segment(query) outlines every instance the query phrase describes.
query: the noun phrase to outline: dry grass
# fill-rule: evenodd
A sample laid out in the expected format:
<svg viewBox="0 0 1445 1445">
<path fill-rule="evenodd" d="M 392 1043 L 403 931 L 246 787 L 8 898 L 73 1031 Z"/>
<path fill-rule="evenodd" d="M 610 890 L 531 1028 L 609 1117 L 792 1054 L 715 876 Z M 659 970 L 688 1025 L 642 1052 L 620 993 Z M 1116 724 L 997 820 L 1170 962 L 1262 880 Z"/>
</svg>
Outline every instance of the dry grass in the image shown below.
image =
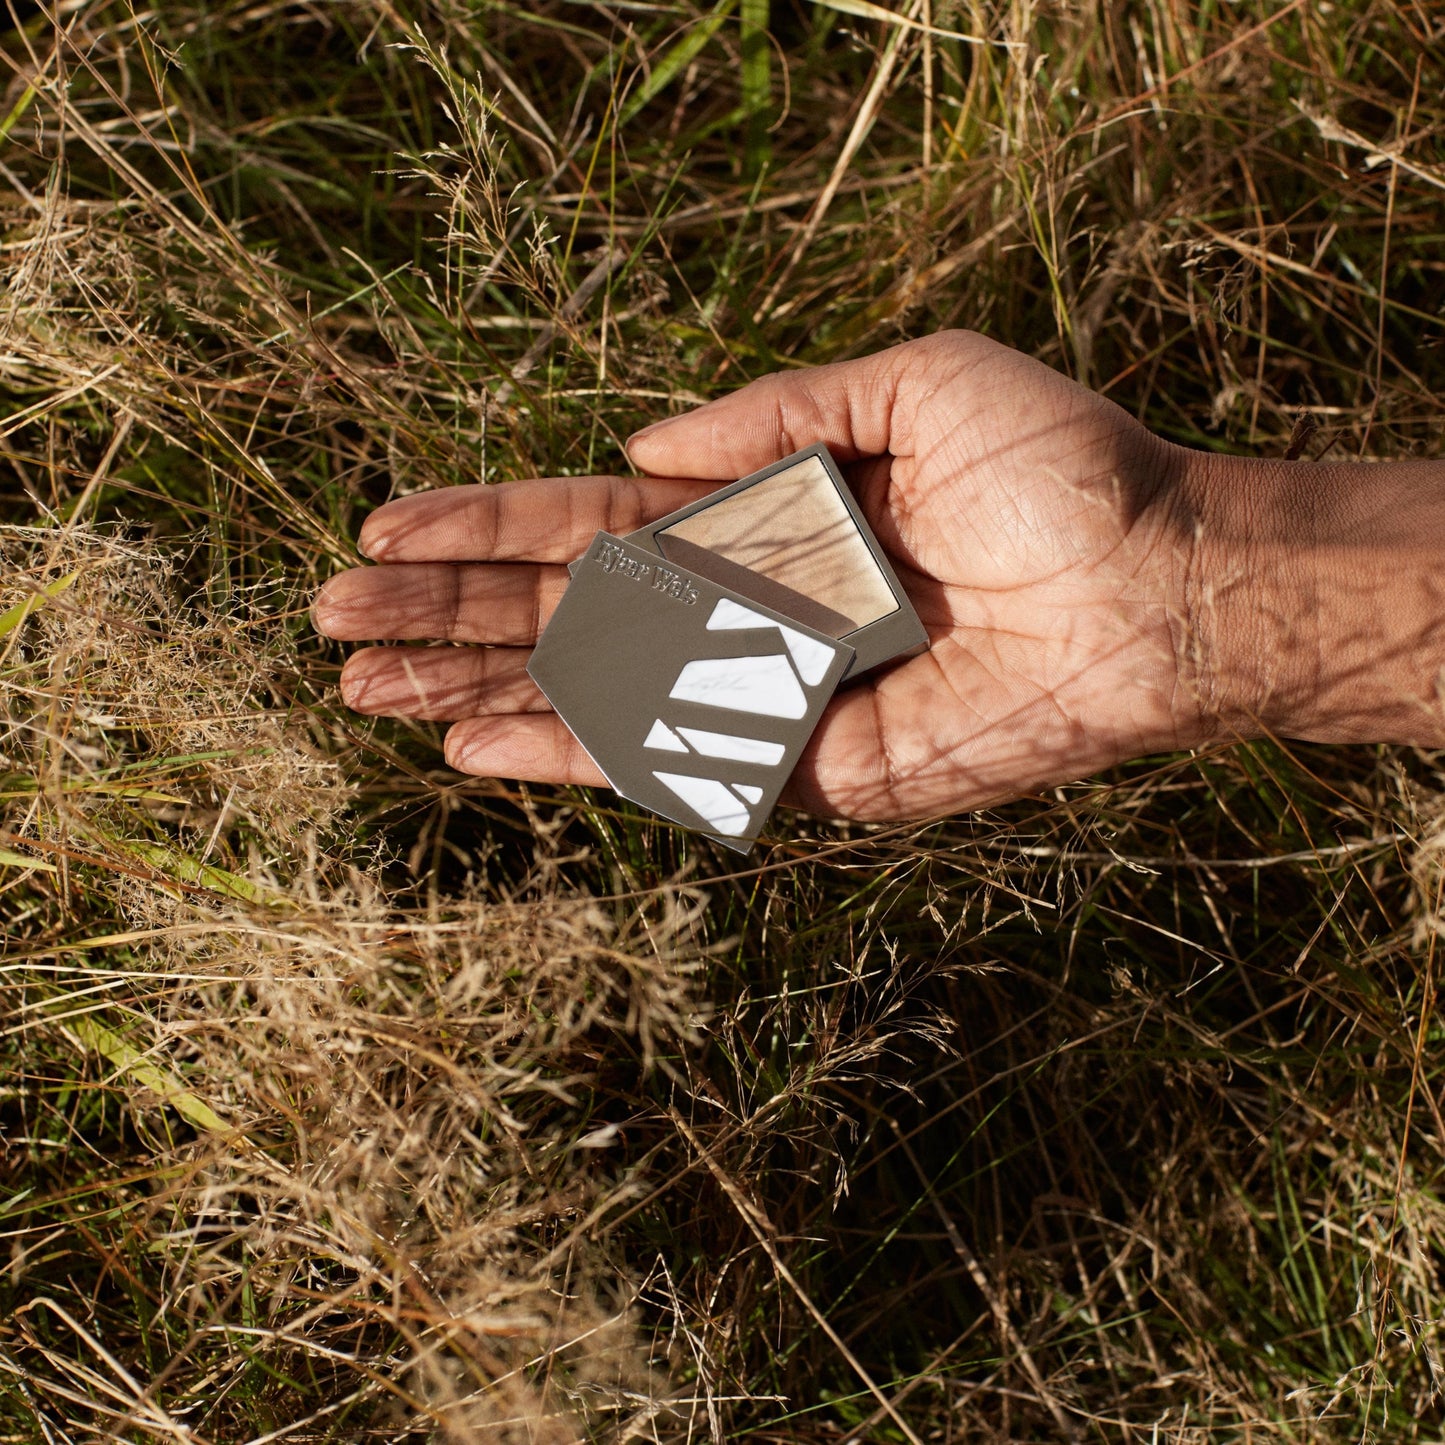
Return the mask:
<svg viewBox="0 0 1445 1445">
<path fill-rule="evenodd" d="M 0 984 L 4 1000 L 0 1436 L 18 1442 L 415 1440 L 1389 1442 L 1440 1438 L 1445 1156 L 1436 985 L 1445 904 L 1445 773 L 1419 752 L 1259 747 L 1157 760 L 992 814 L 882 831 L 787 819 L 747 868 L 607 800 L 454 777 L 429 726 L 365 725 L 335 704 L 336 654 L 306 627 L 308 592 L 351 554 L 360 517 L 390 494 L 463 480 L 616 467 L 627 430 L 766 370 L 852 355 L 941 325 L 976 325 L 1091 383 L 1184 443 L 1278 454 L 1439 454 L 1444 412 L 1445 25 L 1425 3 L 1048 6 L 911 1 L 889 22 L 851 0 L 259 4 L 80 4 L 11 24 L 0 129 L 4 527 L 0 527 Z"/>
</svg>

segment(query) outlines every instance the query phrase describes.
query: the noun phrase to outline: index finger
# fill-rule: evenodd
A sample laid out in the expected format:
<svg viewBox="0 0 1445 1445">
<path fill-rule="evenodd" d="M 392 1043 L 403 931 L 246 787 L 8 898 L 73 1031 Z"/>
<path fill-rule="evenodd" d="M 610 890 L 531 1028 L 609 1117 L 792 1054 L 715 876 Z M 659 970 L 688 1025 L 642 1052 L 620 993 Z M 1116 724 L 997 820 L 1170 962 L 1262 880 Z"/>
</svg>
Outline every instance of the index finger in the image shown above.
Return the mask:
<svg viewBox="0 0 1445 1445">
<path fill-rule="evenodd" d="M 444 488 L 397 499 L 378 508 L 364 522 L 358 545 L 363 555 L 378 562 L 572 561 L 584 551 L 598 530 L 620 536 L 697 499 L 713 489 L 711 485 L 678 479 L 588 476 L 572 478 L 550 478 Z"/>
</svg>

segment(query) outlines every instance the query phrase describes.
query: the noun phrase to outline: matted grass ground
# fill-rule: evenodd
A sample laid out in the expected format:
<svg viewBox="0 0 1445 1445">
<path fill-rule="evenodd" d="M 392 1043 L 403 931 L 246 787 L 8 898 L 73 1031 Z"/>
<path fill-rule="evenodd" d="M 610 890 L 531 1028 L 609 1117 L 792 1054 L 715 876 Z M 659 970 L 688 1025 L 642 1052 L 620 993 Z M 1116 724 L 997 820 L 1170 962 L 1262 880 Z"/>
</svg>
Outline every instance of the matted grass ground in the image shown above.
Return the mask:
<svg viewBox="0 0 1445 1445">
<path fill-rule="evenodd" d="M 3 1002 L 0 1438 L 31 1445 L 89 1441 L 841 1441 L 1424 1442 L 1442 1438 L 1445 1141 L 1437 986 L 1445 877 L 1445 783 L 1439 758 L 1407 750 L 1251 746 L 1155 760 L 992 813 L 883 830 L 784 816 L 746 866 L 599 797 L 460 779 L 441 766 L 433 727 L 362 723 L 336 704 L 337 652 L 310 633 L 304 607 L 375 503 L 428 485 L 618 468 L 627 431 L 766 371 L 849 356 L 945 325 L 969 325 L 1045 358 L 1189 445 L 1274 455 L 1440 454 L 1445 428 L 1445 14 L 1424 0 L 1061 3 L 827 0 L 404 0 L 82 3 L 11 17 L 1 118 L 0 961 Z"/>
</svg>

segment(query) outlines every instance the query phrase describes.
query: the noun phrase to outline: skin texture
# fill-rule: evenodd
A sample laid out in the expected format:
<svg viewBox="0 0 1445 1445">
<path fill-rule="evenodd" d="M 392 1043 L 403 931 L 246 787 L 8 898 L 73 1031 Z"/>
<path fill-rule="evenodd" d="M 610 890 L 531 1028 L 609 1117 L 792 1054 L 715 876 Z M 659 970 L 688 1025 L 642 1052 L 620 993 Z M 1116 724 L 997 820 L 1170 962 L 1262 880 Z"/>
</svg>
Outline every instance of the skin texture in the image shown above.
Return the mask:
<svg viewBox="0 0 1445 1445">
<path fill-rule="evenodd" d="M 963 810 L 1090 774 L 1128 757 L 1270 730 L 1334 740 L 1431 740 L 1442 734 L 1436 688 L 1441 660 L 1438 541 L 1445 533 L 1441 469 L 1236 463 L 1172 447 L 1110 403 L 1024 355 L 975 334 L 950 331 L 839 365 L 765 377 L 720 400 L 636 434 L 627 455 L 645 477 L 554 478 L 445 489 L 388 503 L 366 519 L 359 549 L 379 565 L 347 571 L 327 582 L 313 606 L 318 629 L 351 641 L 446 640 L 461 648 L 362 648 L 345 664 L 342 695 L 359 712 L 450 720 L 446 759 L 462 772 L 550 783 L 599 784 L 604 780 L 524 673 L 528 651 L 567 584 L 566 566 L 600 529 L 620 534 L 818 440 L 833 450 L 930 634 L 930 649 L 838 693 L 795 773 L 785 800 L 823 814 L 893 820 Z M 1403 609 L 1408 643 L 1382 646 L 1381 615 Z M 1339 578 L 1353 579 L 1338 606 Z"/>
</svg>

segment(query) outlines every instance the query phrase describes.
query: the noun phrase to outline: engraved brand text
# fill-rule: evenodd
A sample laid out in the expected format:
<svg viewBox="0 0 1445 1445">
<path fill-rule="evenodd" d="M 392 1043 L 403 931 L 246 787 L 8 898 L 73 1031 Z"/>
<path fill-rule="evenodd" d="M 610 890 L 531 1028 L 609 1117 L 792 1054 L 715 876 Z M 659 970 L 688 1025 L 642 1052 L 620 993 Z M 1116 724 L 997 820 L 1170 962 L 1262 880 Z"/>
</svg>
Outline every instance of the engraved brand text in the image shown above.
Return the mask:
<svg viewBox="0 0 1445 1445">
<path fill-rule="evenodd" d="M 604 542 L 598 546 L 593 559 L 608 573 L 617 572 L 681 602 L 691 605 L 697 602 L 699 593 L 691 581 L 668 568 L 656 563 L 644 562 L 628 554 L 614 544 Z"/>
</svg>

